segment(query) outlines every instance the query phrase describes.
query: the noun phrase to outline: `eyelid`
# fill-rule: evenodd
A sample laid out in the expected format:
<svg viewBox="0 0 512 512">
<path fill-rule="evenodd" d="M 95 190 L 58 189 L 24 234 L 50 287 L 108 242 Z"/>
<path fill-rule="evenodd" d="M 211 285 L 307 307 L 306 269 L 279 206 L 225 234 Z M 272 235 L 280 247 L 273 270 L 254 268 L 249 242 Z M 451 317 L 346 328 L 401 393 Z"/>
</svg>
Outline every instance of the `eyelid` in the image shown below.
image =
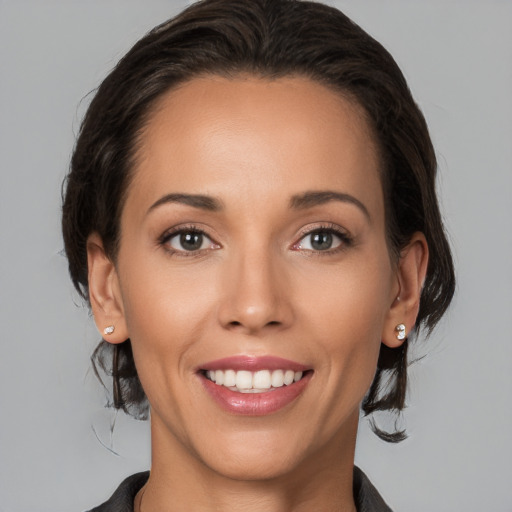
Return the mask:
<svg viewBox="0 0 512 512">
<path fill-rule="evenodd" d="M 352 236 L 347 230 L 336 224 L 330 223 L 322 223 L 315 225 L 309 225 L 301 229 L 296 239 L 297 241 L 290 246 L 292 250 L 307 252 L 321 255 L 322 254 L 329 255 L 345 249 L 353 244 L 354 240 Z M 218 249 L 222 247 L 205 229 L 194 224 L 186 224 L 173 227 L 165 231 L 157 240 L 159 246 L 163 246 L 167 252 L 172 255 L 176 254 L 187 257 L 196 256 L 206 251 Z M 211 242 L 211 246 L 205 249 L 200 249 L 192 251 L 181 250 L 170 247 L 168 243 L 172 238 L 184 233 L 199 233 Z M 318 232 L 326 231 L 331 233 L 340 239 L 341 243 L 336 247 L 324 250 L 306 249 L 300 247 L 302 240 L 306 237 Z"/>
<path fill-rule="evenodd" d="M 171 255 L 178 255 L 186 257 L 196 256 L 206 251 L 220 248 L 221 246 L 205 229 L 193 224 L 186 225 L 182 225 L 176 226 L 165 231 L 157 240 L 158 245 L 163 247 Z M 169 246 L 169 242 L 171 239 L 185 233 L 195 233 L 200 234 L 211 242 L 211 246 L 205 249 L 200 249 L 193 251 L 180 250 Z"/>
<path fill-rule="evenodd" d="M 338 225 L 331 223 L 323 223 L 313 226 L 310 225 L 302 229 L 298 236 L 298 240 L 292 246 L 292 250 L 305 251 L 317 254 L 324 254 L 326 255 L 335 253 L 348 247 L 353 244 L 353 237 L 347 230 Z M 303 239 L 315 233 L 324 231 L 329 232 L 335 235 L 341 240 L 341 244 L 334 248 L 323 251 L 311 249 L 305 249 L 299 246 Z"/>
</svg>

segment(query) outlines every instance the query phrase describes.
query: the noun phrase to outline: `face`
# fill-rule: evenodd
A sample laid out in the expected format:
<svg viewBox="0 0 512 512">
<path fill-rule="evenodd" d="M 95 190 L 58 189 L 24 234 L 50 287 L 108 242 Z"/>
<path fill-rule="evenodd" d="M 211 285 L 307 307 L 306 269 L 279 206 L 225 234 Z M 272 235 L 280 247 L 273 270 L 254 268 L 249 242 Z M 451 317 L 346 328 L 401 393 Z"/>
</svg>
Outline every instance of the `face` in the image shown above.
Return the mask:
<svg viewBox="0 0 512 512">
<path fill-rule="evenodd" d="M 285 78 L 273 81 L 247 77 L 232 79 L 210 77 L 193 80 L 165 95 L 155 109 L 141 138 L 134 173 L 121 218 L 121 240 L 115 275 L 119 306 L 132 344 L 138 373 L 151 405 L 154 458 L 161 452 L 201 465 L 218 474 L 247 479 L 269 478 L 314 466 L 327 455 L 353 451 L 360 403 L 373 378 L 383 332 L 388 329 L 390 310 L 398 291 L 397 275 L 386 245 L 383 198 L 377 152 L 370 130 L 358 106 L 321 85 L 302 78 Z"/>
</svg>

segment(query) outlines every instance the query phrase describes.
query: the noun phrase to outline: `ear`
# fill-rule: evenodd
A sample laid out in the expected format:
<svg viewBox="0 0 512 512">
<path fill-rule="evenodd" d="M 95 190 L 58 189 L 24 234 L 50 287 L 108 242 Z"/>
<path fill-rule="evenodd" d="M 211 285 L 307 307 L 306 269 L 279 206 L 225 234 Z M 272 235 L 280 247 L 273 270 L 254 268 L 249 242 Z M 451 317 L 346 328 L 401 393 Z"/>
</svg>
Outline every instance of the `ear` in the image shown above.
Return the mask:
<svg viewBox="0 0 512 512">
<path fill-rule="evenodd" d="M 420 232 L 415 232 L 407 246 L 401 251 L 397 267 L 398 292 L 392 298 L 392 303 L 384 324 L 384 330 L 381 338 L 383 343 L 392 349 L 401 345 L 414 327 L 419 310 L 420 298 L 427 270 L 428 260 L 428 246 L 424 234 Z M 403 339 L 398 339 L 399 331 L 396 327 L 402 324 L 406 327 Z"/>
<path fill-rule="evenodd" d="M 89 295 L 90 302 L 96 325 L 104 340 L 112 344 L 122 343 L 129 337 L 125 320 L 122 298 L 115 266 L 105 253 L 101 238 L 96 232 L 88 236 L 87 245 L 88 277 Z M 105 328 L 115 328 L 110 332 Z"/>
</svg>

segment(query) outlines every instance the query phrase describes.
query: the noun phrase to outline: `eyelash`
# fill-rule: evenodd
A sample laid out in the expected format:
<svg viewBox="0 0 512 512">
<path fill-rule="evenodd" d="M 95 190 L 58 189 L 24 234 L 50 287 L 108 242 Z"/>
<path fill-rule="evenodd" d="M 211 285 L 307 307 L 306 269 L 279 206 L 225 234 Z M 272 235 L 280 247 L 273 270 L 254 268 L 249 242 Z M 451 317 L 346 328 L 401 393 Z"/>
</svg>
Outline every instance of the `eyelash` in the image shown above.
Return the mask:
<svg viewBox="0 0 512 512">
<path fill-rule="evenodd" d="M 200 235 L 211 241 L 211 245 L 219 247 L 221 246 L 213 240 L 204 230 L 194 225 L 186 225 L 166 231 L 158 240 L 158 244 L 163 247 L 171 256 L 186 257 L 196 257 L 211 249 L 211 247 L 204 249 L 199 249 L 194 251 L 190 251 L 173 249 L 169 244 L 170 240 L 177 236 L 185 234 L 195 234 Z"/>
<path fill-rule="evenodd" d="M 307 229 L 300 233 L 298 241 L 292 245 L 292 250 L 307 252 L 315 256 L 325 256 L 335 254 L 344 250 L 353 245 L 353 238 L 345 231 L 336 225 L 329 223 Z M 183 250 L 177 250 L 170 247 L 169 241 L 178 235 L 189 234 L 195 234 L 200 235 L 211 241 L 211 245 L 215 245 L 217 249 L 221 245 L 216 243 L 204 230 L 194 225 L 187 225 L 178 227 L 165 232 L 158 240 L 158 244 L 163 247 L 171 256 L 188 257 L 199 256 L 213 247 L 189 251 Z M 333 235 L 340 240 L 339 246 L 332 249 L 320 250 L 308 249 L 304 249 L 299 246 L 306 237 L 316 234 L 314 233 L 328 233 Z"/>
<path fill-rule="evenodd" d="M 354 241 L 352 237 L 344 230 L 334 224 L 329 223 L 321 225 L 312 228 L 308 228 L 301 233 L 298 242 L 294 243 L 292 247 L 295 250 L 307 251 L 312 256 L 329 256 L 343 251 L 353 245 Z M 325 250 L 301 249 L 300 245 L 305 238 L 316 233 L 328 233 L 334 235 L 340 240 L 340 245 L 334 248 Z"/>
</svg>

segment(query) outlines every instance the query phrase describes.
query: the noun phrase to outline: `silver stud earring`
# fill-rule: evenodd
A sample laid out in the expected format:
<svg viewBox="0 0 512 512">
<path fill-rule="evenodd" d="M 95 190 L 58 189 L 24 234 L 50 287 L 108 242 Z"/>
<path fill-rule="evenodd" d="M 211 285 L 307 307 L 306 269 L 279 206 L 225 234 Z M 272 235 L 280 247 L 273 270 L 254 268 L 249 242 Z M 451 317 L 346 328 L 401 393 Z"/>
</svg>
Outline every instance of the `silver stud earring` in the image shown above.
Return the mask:
<svg viewBox="0 0 512 512">
<path fill-rule="evenodd" d="M 406 335 L 406 329 L 404 324 L 398 324 L 395 329 L 397 331 L 397 335 L 396 336 L 398 340 L 402 340 L 405 339 Z"/>
<path fill-rule="evenodd" d="M 105 328 L 103 332 L 105 336 L 106 335 L 109 335 L 113 333 L 115 329 L 114 325 L 110 325 Z"/>
</svg>

